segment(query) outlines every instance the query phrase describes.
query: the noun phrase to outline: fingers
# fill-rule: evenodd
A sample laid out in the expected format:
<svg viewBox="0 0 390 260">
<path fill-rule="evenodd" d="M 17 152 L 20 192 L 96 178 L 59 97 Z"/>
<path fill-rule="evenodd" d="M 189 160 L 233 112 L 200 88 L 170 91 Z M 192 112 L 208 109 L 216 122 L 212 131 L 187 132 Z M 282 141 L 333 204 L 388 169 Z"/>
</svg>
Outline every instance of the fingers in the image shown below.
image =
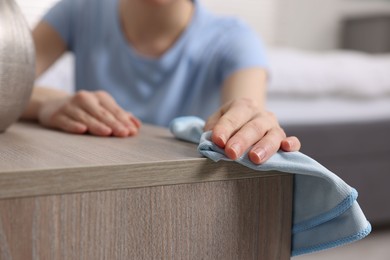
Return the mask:
<svg viewBox="0 0 390 260">
<path fill-rule="evenodd" d="M 238 101 L 230 103 L 229 105 L 222 107 L 220 113 L 221 115 L 218 119 L 218 114 L 213 118 L 211 118 L 211 123 L 208 125 L 214 125 L 213 130 L 212 141 L 220 147 L 225 148 L 228 140 L 249 121 L 250 121 L 257 112 L 257 110 L 253 103 L 249 100 L 243 99 Z"/>
<path fill-rule="evenodd" d="M 89 133 L 99 136 L 108 136 L 112 134 L 113 133 L 111 128 L 105 124 L 101 122 L 82 109 L 78 107 L 74 106 L 70 104 L 68 104 L 63 108 L 64 116 L 71 119 L 72 120 L 80 123 L 86 126 Z M 60 128 L 63 128 L 62 124 Z"/>
<path fill-rule="evenodd" d="M 208 119 L 204 127 L 204 131 L 211 131 L 215 126 L 222 115 L 223 115 L 221 110 L 218 110 L 218 111 L 211 115 Z"/>
<path fill-rule="evenodd" d="M 301 147 L 301 144 L 298 138 L 294 136 L 293 136 L 285 138 L 282 142 L 280 147 L 283 151 L 290 152 L 299 151 Z"/>
<path fill-rule="evenodd" d="M 235 160 L 239 157 L 250 147 L 254 144 L 267 133 L 268 129 L 266 127 L 266 120 L 268 119 L 263 119 L 259 116 L 251 120 L 247 123 L 235 134 L 229 139 L 226 145 L 225 150 L 228 157 Z"/>
<path fill-rule="evenodd" d="M 282 140 L 287 138 L 284 132 L 278 125 L 277 122 L 272 114 L 264 115 L 256 117 L 243 126 L 228 142 L 225 148 L 226 155 L 230 158 L 234 160 L 238 158 L 251 147 L 252 147 L 249 153 L 249 157 L 251 161 L 257 164 L 263 163 L 280 149 Z"/>
<path fill-rule="evenodd" d="M 82 118 L 74 118 L 76 116 L 80 116 L 80 114 L 74 115 L 73 118 L 79 120 L 83 120 L 80 122 L 87 124 L 90 133 L 97 135 L 113 135 L 119 137 L 124 137 L 137 134 L 140 125 L 140 121 L 130 114 L 122 109 L 108 93 L 101 91 L 93 92 L 79 91 L 74 97 L 73 102 L 75 106 L 83 109 L 90 117 L 84 114 L 83 113 Z M 111 131 L 106 131 L 108 127 Z M 73 116 L 68 114 L 71 117 Z"/>
<path fill-rule="evenodd" d="M 141 125 L 141 123 L 135 116 L 119 107 L 113 98 L 106 93 L 101 91 L 95 92 L 80 91 L 73 96 L 57 100 L 47 101 L 41 108 L 39 114 L 39 121 L 44 125 L 60 129 L 73 133 L 83 133 L 88 132 L 94 135 L 103 136 L 113 135 L 119 137 L 124 137 L 136 134 Z"/>
<path fill-rule="evenodd" d="M 115 136 L 128 136 L 129 130 L 120 122 L 116 119 L 114 115 L 101 105 L 100 101 L 100 97 L 93 93 L 85 91 L 79 91 L 74 97 L 72 101 L 72 105 L 69 106 L 68 111 L 68 116 L 72 117 L 77 120 L 86 124 L 89 128 L 89 132 L 96 135 L 109 135 L 113 134 Z M 77 110 L 74 108 L 79 108 Z"/>
<path fill-rule="evenodd" d="M 122 109 L 108 93 L 99 90 L 96 94 L 97 98 L 98 96 L 99 104 L 106 110 L 101 113 L 106 113 L 107 119 L 105 119 L 109 122 L 104 121 L 107 124 L 115 129 L 117 126 L 121 130 L 127 130 L 126 135 L 132 135 L 136 134 L 141 126 L 141 122 L 132 114 Z M 101 119 L 103 122 L 104 114 L 100 114 L 102 118 Z"/>
<path fill-rule="evenodd" d="M 81 134 L 85 133 L 88 129 L 86 125 L 78 122 L 64 115 L 59 115 L 61 116 L 57 116 L 54 120 L 57 121 L 53 123 L 56 125 L 61 126 L 60 129 L 64 130 L 66 132 L 77 134 Z"/>
<path fill-rule="evenodd" d="M 223 107 L 210 117 L 205 127 L 206 131 L 213 130 L 212 140 L 215 144 L 224 149 L 227 156 L 231 159 L 236 160 L 247 151 L 250 159 L 254 163 L 259 164 L 263 163 L 267 160 L 280 149 L 288 152 L 299 151 L 301 144 L 297 137 L 288 137 L 280 126 L 275 115 L 269 112 L 262 111 L 248 100 L 241 100 L 240 102 L 234 101 Z"/>
<path fill-rule="evenodd" d="M 279 150 L 281 143 L 281 142 L 286 136 L 284 132 L 281 128 L 274 128 L 276 129 L 271 129 L 261 140 L 257 142 L 249 152 L 249 158 L 253 163 L 258 164 L 264 163 L 266 161 L 274 154 Z"/>
</svg>

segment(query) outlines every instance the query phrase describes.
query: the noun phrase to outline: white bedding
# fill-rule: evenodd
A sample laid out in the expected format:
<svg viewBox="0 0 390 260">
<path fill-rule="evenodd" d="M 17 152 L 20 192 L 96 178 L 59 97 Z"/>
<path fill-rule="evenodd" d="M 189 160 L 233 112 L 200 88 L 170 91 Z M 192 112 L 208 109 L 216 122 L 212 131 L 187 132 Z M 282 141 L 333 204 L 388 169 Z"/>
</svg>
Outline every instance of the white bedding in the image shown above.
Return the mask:
<svg viewBox="0 0 390 260">
<path fill-rule="evenodd" d="M 330 97 L 326 98 L 281 98 L 269 97 L 267 104 L 267 108 L 276 114 L 279 120 L 282 125 L 295 124 L 319 124 L 338 123 L 361 122 L 365 122 L 381 120 L 390 120 L 390 97 L 371 99 L 351 99 Z"/>
<path fill-rule="evenodd" d="M 338 51 L 314 52 L 292 49 L 271 49 L 269 53 L 270 67 L 270 79 L 268 91 L 268 109 L 276 114 L 282 124 L 318 124 L 371 121 L 376 120 L 390 120 L 390 55 L 373 55 L 350 51 Z"/>
<path fill-rule="evenodd" d="M 290 49 L 269 49 L 270 73 L 270 82 L 269 93 L 275 95 L 316 97 L 321 96 L 337 96 L 367 98 L 375 98 L 385 95 L 390 97 L 390 54 L 382 55 L 376 55 L 353 51 L 327 51 L 319 52 Z"/>
</svg>

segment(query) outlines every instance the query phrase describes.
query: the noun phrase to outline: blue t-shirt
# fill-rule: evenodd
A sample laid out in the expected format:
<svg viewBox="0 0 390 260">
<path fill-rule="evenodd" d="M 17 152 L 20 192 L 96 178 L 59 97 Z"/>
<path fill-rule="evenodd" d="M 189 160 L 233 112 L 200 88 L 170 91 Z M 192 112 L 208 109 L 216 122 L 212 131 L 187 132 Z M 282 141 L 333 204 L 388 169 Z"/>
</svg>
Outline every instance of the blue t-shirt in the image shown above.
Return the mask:
<svg viewBox="0 0 390 260">
<path fill-rule="evenodd" d="M 218 109 L 220 105 L 220 96 L 221 88 L 225 79 L 234 72 L 241 69 L 253 67 L 266 68 L 265 54 L 261 42 L 254 31 L 241 21 L 235 18 L 217 16 L 206 10 L 197 0 L 193 1 L 195 8 L 194 14 L 189 25 L 172 47 L 159 58 L 146 57 L 138 53 L 126 40 L 123 34 L 119 18 L 118 0 L 62 0 L 48 12 L 44 18 L 61 36 L 70 50 L 75 54 L 76 64 L 75 82 L 76 90 L 105 90 L 113 96 L 120 106 L 134 114 L 144 122 L 166 126 L 175 117 L 187 115 L 194 115 L 205 119 Z"/>
</svg>

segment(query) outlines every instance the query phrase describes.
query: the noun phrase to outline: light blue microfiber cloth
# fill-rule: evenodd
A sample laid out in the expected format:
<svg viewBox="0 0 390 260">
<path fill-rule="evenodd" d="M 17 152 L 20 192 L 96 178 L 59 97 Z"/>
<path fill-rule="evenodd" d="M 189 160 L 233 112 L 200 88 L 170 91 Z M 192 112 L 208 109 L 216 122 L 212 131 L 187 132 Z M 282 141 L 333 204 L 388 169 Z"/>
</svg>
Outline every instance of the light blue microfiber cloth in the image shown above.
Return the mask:
<svg viewBox="0 0 390 260">
<path fill-rule="evenodd" d="M 287 152 L 279 151 L 266 162 L 260 165 L 256 165 L 250 161 L 246 153 L 234 161 L 257 171 L 276 171 L 295 174 L 294 185 L 292 240 L 292 256 L 309 253 L 334 247 L 359 240 L 367 236 L 371 231 L 371 226 L 364 215 L 357 201 L 357 191 L 348 185 L 340 178 L 317 162 L 309 157 L 299 152 Z M 170 126 L 170 130 L 176 138 L 192 142 L 199 143 L 198 152 L 216 162 L 220 160 L 231 161 L 225 154 L 224 150 L 220 148 L 211 141 L 211 132 L 203 132 L 204 121 L 199 118 L 191 116 L 187 117 L 180 117 L 173 120 Z"/>
</svg>

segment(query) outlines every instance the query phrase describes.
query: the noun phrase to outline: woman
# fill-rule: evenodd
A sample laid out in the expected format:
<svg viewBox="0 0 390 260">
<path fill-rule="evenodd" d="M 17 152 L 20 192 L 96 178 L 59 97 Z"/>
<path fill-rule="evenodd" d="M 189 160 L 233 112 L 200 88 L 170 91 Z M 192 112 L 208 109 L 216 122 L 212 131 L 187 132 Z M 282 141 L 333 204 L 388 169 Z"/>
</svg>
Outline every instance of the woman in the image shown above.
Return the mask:
<svg viewBox="0 0 390 260">
<path fill-rule="evenodd" d="M 46 15 L 33 32 L 37 55 L 36 72 L 37 78 L 45 71 L 67 50 L 74 52 L 76 59 L 76 94 L 72 95 L 56 90 L 39 87 L 34 88 L 32 97 L 23 118 L 38 120 L 42 125 L 78 134 L 89 133 L 94 135 L 123 137 L 135 135 L 141 126 L 141 121 L 165 126 L 175 117 L 183 115 L 196 115 L 208 120 L 204 129 L 213 131 L 212 140 L 219 146 L 225 149 L 227 155 L 232 159 L 238 158 L 250 147 L 249 157 L 256 164 L 263 163 L 278 150 L 297 151 L 301 147 L 297 137 L 287 137 L 273 114 L 265 111 L 266 62 L 261 44 L 253 31 L 237 19 L 217 17 L 206 10 L 195 0 L 62 0 Z"/>
</svg>

